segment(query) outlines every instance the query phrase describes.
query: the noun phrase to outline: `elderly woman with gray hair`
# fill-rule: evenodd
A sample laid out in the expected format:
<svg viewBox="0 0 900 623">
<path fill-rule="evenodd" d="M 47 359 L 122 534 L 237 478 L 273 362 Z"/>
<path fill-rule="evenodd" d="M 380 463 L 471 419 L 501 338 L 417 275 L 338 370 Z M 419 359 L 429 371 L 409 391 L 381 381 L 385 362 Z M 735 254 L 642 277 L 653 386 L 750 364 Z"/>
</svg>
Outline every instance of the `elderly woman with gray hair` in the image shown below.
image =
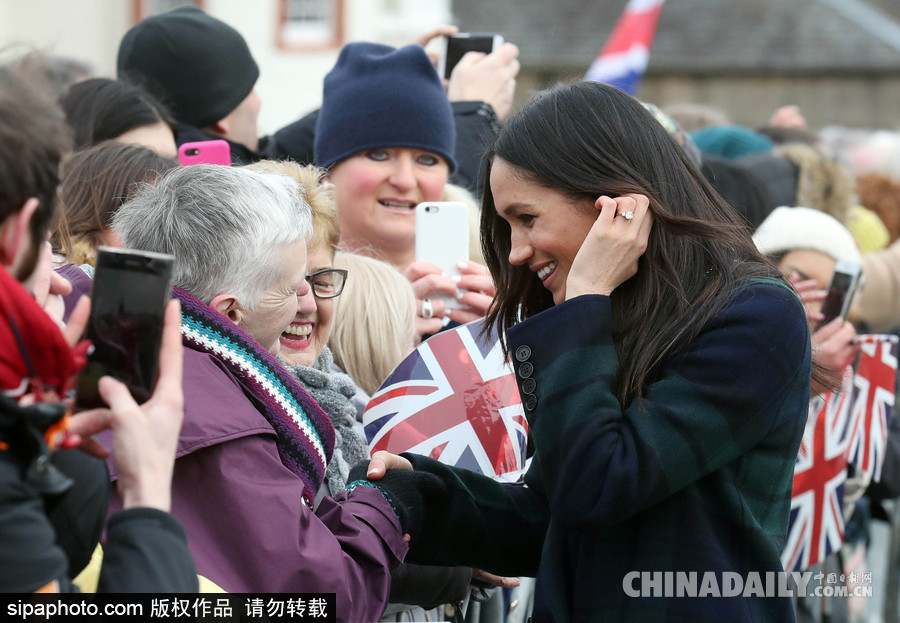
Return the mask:
<svg viewBox="0 0 900 623">
<path fill-rule="evenodd" d="M 403 533 L 416 534 L 418 518 L 407 507 L 421 507 L 422 498 L 407 494 L 405 481 L 382 492 L 369 486 L 342 491 L 313 505 L 335 445 L 335 433 L 329 418 L 277 359 L 282 335 L 306 300 L 313 296 L 307 274 L 307 245 L 312 235 L 312 213 L 300 185 L 290 177 L 214 165 L 199 165 L 172 170 L 155 186 L 147 185 L 117 212 L 111 225 L 127 247 L 176 255 L 173 281 L 183 312 L 185 415 L 175 466 L 172 490 L 172 511 L 183 521 L 199 573 L 229 592 L 277 592 L 336 593 L 336 620 L 377 620 L 387 604 L 391 568 L 404 558 L 407 548 Z"/>
</svg>

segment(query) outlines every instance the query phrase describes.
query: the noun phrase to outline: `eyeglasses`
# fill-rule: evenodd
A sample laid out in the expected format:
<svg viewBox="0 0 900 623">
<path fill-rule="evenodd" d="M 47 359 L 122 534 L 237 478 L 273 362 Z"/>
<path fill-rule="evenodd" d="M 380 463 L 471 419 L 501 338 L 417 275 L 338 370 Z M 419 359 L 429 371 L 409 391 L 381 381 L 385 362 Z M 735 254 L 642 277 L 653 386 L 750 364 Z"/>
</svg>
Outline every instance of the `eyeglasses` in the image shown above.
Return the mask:
<svg viewBox="0 0 900 623">
<path fill-rule="evenodd" d="M 325 299 L 334 298 L 341 294 L 346 282 L 348 271 L 343 269 L 327 268 L 315 272 L 311 274 L 306 275 L 305 279 L 310 285 L 315 297 Z"/>
</svg>

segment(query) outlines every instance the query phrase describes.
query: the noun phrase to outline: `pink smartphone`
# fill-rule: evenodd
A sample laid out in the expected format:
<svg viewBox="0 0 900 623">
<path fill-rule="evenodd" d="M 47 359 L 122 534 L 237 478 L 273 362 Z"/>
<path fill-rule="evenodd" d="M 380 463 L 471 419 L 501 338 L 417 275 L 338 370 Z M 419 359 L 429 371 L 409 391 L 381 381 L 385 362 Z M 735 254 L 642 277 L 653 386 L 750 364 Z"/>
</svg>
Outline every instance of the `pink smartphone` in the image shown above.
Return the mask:
<svg viewBox="0 0 900 623">
<path fill-rule="evenodd" d="M 210 164 L 231 165 L 231 159 L 230 148 L 228 142 L 221 139 L 204 141 L 184 143 L 179 147 L 178 158 L 181 165 Z"/>
</svg>

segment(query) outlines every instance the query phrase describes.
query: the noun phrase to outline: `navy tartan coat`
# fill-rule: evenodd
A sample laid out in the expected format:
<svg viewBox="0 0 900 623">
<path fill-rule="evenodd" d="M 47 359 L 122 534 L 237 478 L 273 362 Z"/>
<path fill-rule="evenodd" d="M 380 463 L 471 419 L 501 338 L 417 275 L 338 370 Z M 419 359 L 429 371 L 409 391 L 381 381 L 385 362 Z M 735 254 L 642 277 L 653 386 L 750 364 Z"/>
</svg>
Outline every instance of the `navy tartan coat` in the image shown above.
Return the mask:
<svg viewBox="0 0 900 623">
<path fill-rule="evenodd" d="M 743 576 L 779 571 L 790 506 L 793 469 L 806 418 L 810 391 L 810 336 L 803 307 L 792 289 L 773 281 L 753 281 L 736 293 L 730 305 L 704 327 L 688 349 L 671 357 L 642 399 L 623 410 L 612 390 L 618 362 L 612 339 L 610 298 L 598 295 L 577 297 L 536 315 L 511 328 L 507 334 L 536 452 L 523 485 L 503 484 L 411 454 L 414 467 L 440 476 L 449 492 L 442 504 L 430 507 L 422 534 L 414 541 L 409 560 L 469 565 L 504 575 L 537 575 L 533 621 L 686 622 L 720 623 L 794 621 L 793 609 L 787 597 L 632 597 L 622 588 L 630 572 L 738 573 Z M 641 580 L 628 582 L 630 590 L 641 590 Z"/>
</svg>

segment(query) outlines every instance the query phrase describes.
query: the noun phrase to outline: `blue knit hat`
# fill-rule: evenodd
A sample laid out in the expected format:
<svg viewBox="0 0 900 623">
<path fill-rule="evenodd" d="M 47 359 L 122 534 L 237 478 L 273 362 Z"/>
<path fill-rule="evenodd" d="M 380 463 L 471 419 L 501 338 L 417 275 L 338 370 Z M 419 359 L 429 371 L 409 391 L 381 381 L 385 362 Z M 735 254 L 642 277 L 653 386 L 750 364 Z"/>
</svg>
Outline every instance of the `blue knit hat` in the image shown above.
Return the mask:
<svg viewBox="0 0 900 623">
<path fill-rule="evenodd" d="M 316 165 L 327 168 L 355 154 L 372 149 L 398 147 L 412 148 L 432 152 L 444 158 L 452 171 L 457 167 L 454 159 L 455 129 L 452 110 L 437 71 L 421 46 L 409 45 L 399 49 L 384 45 L 369 43 L 351 43 L 344 46 L 334 67 L 325 78 L 322 107 L 319 114 L 314 147 Z"/>
</svg>

